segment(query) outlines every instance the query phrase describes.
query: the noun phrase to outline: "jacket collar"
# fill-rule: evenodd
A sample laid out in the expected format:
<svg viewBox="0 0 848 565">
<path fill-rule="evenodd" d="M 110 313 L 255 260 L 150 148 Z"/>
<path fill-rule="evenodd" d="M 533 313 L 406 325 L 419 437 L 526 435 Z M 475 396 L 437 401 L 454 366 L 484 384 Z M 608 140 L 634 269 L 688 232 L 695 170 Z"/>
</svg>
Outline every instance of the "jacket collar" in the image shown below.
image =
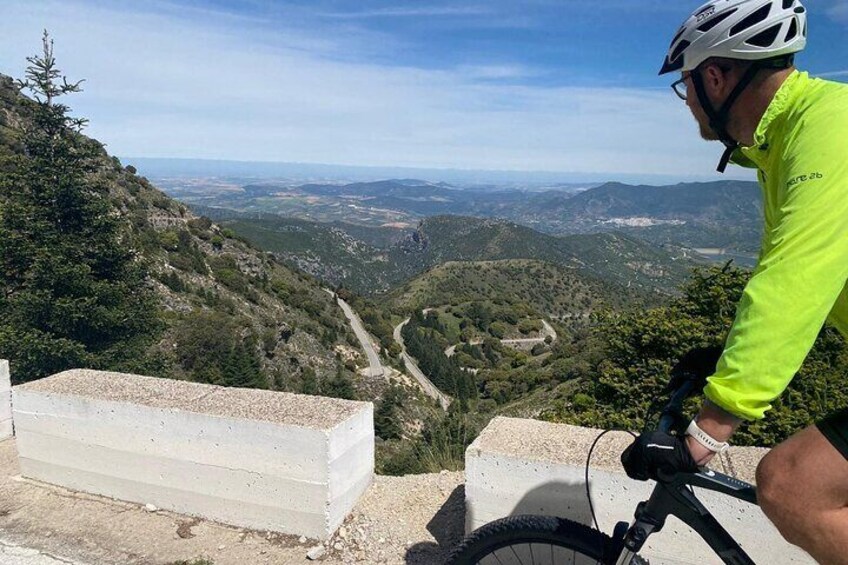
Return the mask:
<svg viewBox="0 0 848 565">
<path fill-rule="evenodd" d="M 788 111 L 791 107 L 798 95 L 808 82 L 808 73 L 796 71 L 788 76 L 776 93 L 762 117 L 754 134 L 754 144 L 750 146 L 742 146 L 734 153 L 733 162 L 741 166 L 765 169 L 772 149 L 773 143 L 777 141 L 774 136 L 784 121 Z"/>
</svg>

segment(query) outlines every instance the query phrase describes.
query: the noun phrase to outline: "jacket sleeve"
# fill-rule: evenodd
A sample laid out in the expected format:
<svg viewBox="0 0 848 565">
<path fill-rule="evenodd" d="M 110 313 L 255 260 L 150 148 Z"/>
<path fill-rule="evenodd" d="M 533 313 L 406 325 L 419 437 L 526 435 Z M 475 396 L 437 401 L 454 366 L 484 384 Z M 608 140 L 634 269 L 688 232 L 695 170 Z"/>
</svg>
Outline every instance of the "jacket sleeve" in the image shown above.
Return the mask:
<svg viewBox="0 0 848 565">
<path fill-rule="evenodd" d="M 736 316 L 714 375 L 709 378 L 704 393 L 709 400 L 733 414 L 748 420 L 760 419 L 771 406 L 771 402 L 783 392 L 802 364 L 848 279 L 848 105 L 843 104 L 835 119 L 808 120 L 787 138 L 787 147 L 791 147 L 792 155 L 785 156 L 777 187 L 778 212 L 772 228 L 764 237 L 764 251 L 738 305 Z"/>
</svg>

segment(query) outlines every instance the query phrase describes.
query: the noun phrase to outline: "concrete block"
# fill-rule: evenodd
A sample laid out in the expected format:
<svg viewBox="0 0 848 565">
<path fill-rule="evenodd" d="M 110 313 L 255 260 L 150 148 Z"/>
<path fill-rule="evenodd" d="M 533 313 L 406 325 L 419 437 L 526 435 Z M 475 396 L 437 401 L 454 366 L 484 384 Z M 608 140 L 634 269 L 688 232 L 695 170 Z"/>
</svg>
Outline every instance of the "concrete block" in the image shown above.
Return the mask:
<svg viewBox="0 0 848 565">
<path fill-rule="evenodd" d="M 374 465 L 373 405 L 366 403 L 255 390 L 238 389 L 107 372 L 74 370 L 13 388 L 18 450 L 22 475 L 61 486 L 211 519 L 232 525 L 325 539 L 333 533 L 372 481 Z"/>
<path fill-rule="evenodd" d="M 0 360 L 0 441 L 13 435 L 11 396 L 11 387 L 9 367 L 9 362 L 6 360 Z"/>
<path fill-rule="evenodd" d="M 591 513 L 586 495 L 585 462 L 591 444 L 601 431 L 538 421 L 498 417 L 494 419 L 466 451 L 466 531 L 470 532 L 491 521 L 510 515 L 539 514 L 565 517 L 587 525 L 591 524 Z M 619 461 L 620 453 L 632 440 L 628 433 L 605 435 L 596 448 L 589 474 L 589 489 L 601 530 L 610 533 L 617 521 L 632 522 L 637 503 L 649 497 L 655 483 L 634 481 L 625 475 Z M 697 488 L 697 496 L 757 563 L 785 564 L 814 562 L 807 554 L 785 541 L 757 506 Z M 651 563 L 686 564 L 722 563 L 705 542 L 685 524 L 671 516 L 664 529 L 652 536 L 642 553 Z M 751 476 L 749 468 L 731 474 L 728 459 L 716 461 L 717 469 L 728 474 Z M 750 459 L 759 461 L 763 450 L 759 450 Z M 735 448 L 737 462 L 744 459 Z"/>
</svg>

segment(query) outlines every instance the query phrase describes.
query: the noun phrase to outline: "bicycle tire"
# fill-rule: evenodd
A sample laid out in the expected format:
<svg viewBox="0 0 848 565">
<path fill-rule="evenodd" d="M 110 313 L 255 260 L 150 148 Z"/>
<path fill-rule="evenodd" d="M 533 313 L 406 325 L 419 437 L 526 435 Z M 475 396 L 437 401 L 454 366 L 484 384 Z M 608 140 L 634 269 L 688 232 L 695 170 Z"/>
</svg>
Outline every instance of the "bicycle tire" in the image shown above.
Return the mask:
<svg viewBox="0 0 848 565">
<path fill-rule="evenodd" d="M 537 565 L 567 565 L 603 564 L 615 557 L 612 539 L 607 535 L 582 524 L 563 518 L 533 515 L 520 515 L 500 519 L 482 526 L 465 539 L 451 554 L 448 563 L 452 565 L 510 565 L 514 564 Z M 645 563 L 641 558 L 635 557 L 632 564 Z M 526 562 L 523 558 L 529 554 L 532 560 Z"/>
</svg>

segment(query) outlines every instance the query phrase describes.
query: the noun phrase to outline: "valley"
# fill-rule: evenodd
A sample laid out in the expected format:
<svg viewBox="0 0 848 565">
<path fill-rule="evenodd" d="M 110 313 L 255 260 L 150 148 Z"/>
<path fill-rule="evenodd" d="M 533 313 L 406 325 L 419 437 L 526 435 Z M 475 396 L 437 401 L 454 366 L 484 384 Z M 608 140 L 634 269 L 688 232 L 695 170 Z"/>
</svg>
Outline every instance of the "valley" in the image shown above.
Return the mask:
<svg viewBox="0 0 848 565">
<path fill-rule="evenodd" d="M 409 179 L 393 179 L 368 182 L 315 184 L 273 180 L 170 178 L 160 180 L 171 195 L 195 207 L 207 207 L 240 212 L 247 218 L 257 219 L 276 216 L 328 224 L 351 224 L 365 227 L 410 230 L 427 218 L 447 215 L 505 219 L 547 234 L 558 235 L 619 231 L 659 245 L 673 245 L 695 248 L 722 247 L 741 254 L 756 254 L 762 230 L 762 209 L 760 189 L 754 182 L 722 181 L 661 186 L 629 185 L 618 183 L 539 185 L 484 187 Z"/>
</svg>

